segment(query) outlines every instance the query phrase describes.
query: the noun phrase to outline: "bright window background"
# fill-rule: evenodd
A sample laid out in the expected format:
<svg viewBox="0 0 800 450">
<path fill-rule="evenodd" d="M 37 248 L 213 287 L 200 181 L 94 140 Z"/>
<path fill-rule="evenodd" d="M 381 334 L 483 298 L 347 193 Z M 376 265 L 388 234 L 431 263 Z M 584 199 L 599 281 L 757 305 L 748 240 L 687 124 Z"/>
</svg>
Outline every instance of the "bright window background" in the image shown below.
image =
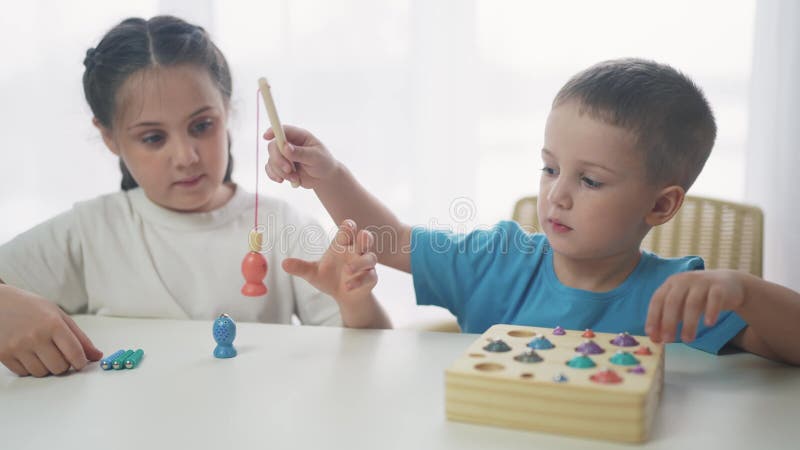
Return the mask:
<svg viewBox="0 0 800 450">
<path fill-rule="evenodd" d="M 119 175 L 115 160 L 92 127 L 81 89 L 82 57 L 110 27 L 126 17 L 172 13 L 204 26 L 227 56 L 234 75 L 234 113 L 230 128 L 234 138 L 235 180 L 252 191 L 257 167 L 254 159 L 256 79 L 265 74 L 270 80 L 282 120 L 312 130 L 374 193 L 407 222 L 466 231 L 509 217 L 516 198 L 537 193 L 544 122 L 554 94 L 572 74 L 600 60 L 628 56 L 644 57 L 673 65 L 693 78 L 703 88 L 714 109 L 719 129 L 716 147 L 691 193 L 743 201 L 748 89 L 755 6 L 753 1 L 563 1 L 559 2 L 423 0 L 336 0 L 188 1 L 112 2 L 88 0 L 65 3 L 53 1 L 13 2 L 14 14 L 0 16 L 0 35 L 6 63 L 0 71 L 0 122 L 5 140 L 0 152 L 0 243 L 67 208 L 75 202 L 118 189 Z M 398 326 L 447 316 L 438 309 L 415 307 L 410 276 L 381 267 L 378 291 Z M 260 191 L 286 199 L 333 227 L 313 193 L 275 184 L 262 177 Z"/>
</svg>

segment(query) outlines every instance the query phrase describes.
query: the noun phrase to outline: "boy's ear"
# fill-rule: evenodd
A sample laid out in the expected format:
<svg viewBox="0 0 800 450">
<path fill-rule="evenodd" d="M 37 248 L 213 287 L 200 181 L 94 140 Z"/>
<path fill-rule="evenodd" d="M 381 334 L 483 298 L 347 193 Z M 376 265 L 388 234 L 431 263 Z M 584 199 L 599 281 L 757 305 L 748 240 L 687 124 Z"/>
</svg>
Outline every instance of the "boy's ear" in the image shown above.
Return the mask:
<svg viewBox="0 0 800 450">
<path fill-rule="evenodd" d="M 104 142 L 108 149 L 114 154 L 119 156 L 119 151 L 113 137 L 111 130 L 102 125 L 96 117 L 92 118 L 92 123 L 98 130 L 100 132 Z"/>
<path fill-rule="evenodd" d="M 685 190 L 681 187 L 676 185 L 672 185 L 664 188 L 659 192 L 652 208 L 648 213 L 645 218 L 646 223 L 651 226 L 656 226 L 667 222 L 677 213 L 683 202 L 685 197 Z"/>
</svg>

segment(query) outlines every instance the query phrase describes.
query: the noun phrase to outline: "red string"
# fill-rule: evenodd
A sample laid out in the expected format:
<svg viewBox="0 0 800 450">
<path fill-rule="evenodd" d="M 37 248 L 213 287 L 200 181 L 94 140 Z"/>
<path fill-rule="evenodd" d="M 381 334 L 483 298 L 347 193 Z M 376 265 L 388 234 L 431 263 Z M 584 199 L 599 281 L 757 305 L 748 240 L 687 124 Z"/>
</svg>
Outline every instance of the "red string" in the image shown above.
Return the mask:
<svg viewBox="0 0 800 450">
<path fill-rule="evenodd" d="M 255 197 L 255 208 L 254 231 L 258 226 L 258 184 L 260 168 L 259 165 L 259 148 L 258 148 L 260 140 L 259 128 L 260 126 L 260 114 L 259 99 L 260 89 L 257 89 L 256 94 L 256 118 L 257 116 L 256 125 L 256 153 L 255 157 L 256 161 L 255 165 L 256 167 L 256 174 Z"/>
</svg>

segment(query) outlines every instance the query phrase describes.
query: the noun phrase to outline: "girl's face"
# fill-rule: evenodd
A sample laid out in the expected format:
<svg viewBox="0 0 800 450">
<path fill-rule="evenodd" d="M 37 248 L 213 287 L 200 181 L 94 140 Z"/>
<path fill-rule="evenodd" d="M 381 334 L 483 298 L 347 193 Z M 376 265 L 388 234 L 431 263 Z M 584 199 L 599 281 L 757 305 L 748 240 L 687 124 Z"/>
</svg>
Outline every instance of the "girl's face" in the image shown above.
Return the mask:
<svg viewBox="0 0 800 450">
<path fill-rule="evenodd" d="M 233 186 L 222 184 L 228 163 L 227 104 L 206 70 L 191 64 L 148 69 L 135 73 L 127 79 L 118 92 L 116 99 L 117 109 L 112 131 L 99 126 L 106 144 L 112 152 L 120 156 L 136 181 L 151 201 L 169 209 L 185 212 L 201 212 L 213 210 L 225 204 L 233 193 Z"/>
</svg>

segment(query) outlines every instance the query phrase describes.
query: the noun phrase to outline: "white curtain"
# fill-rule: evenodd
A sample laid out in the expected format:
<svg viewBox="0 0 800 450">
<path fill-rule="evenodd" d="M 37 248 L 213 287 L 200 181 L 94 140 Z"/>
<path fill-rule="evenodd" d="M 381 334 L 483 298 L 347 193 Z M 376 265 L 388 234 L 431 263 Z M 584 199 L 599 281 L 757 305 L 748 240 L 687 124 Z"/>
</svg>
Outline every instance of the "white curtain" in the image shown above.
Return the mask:
<svg viewBox="0 0 800 450">
<path fill-rule="evenodd" d="M 765 214 L 765 227 L 764 278 L 800 290 L 800 201 L 800 45 L 800 2 L 792 0 L 760 0 L 757 5 L 751 84 L 749 135 L 747 149 L 746 200 L 761 207 Z"/>
<path fill-rule="evenodd" d="M 94 129 L 81 90 L 82 56 L 110 27 L 126 17 L 172 13 L 205 27 L 225 54 L 234 74 L 233 118 L 230 124 L 235 162 L 234 179 L 246 189 L 254 189 L 256 167 L 254 158 L 256 78 L 268 76 L 282 121 L 312 129 L 367 187 L 408 223 L 465 231 L 509 217 L 516 198 L 537 193 L 544 123 L 554 94 L 572 74 L 598 61 L 623 56 L 645 57 L 670 64 L 690 75 L 706 91 L 719 122 L 718 142 L 692 193 L 740 201 L 744 199 L 744 160 L 754 1 L 633 0 L 544 2 L 524 0 L 199 0 L 151 0 L 138 2 L 19 0 L 0 13 L 0 42 L 4 42 L 4 62 L 0 75 L 0 125 L 4 139 L 0 147 L 0 243 L 71 206 L 74 202 L 119 189 L 119 170 Z M 433 314 L 415 307 L 410 277 L 381 268 L 377 291 L 399 325 Z M 271 183 L 262 174 L 260 192 L 284 198 L 332 226 L 313 193 Z"/>
</svg>

